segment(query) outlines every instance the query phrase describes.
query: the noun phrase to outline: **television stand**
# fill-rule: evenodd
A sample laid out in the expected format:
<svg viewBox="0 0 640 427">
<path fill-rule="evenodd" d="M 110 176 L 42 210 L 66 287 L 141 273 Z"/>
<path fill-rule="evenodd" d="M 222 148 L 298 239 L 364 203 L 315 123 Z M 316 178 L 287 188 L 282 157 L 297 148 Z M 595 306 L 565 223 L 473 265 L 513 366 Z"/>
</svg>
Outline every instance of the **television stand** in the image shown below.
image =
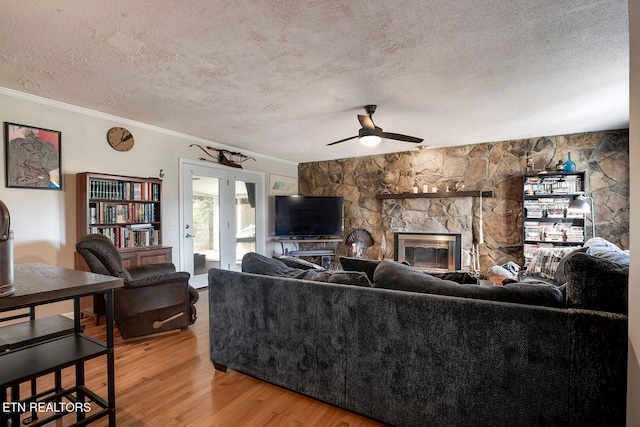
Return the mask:
<svg viewBox="0 0 640 427">
<path fill-rule="evenodd" d="M 298 257 L 312 257 L 317 264 L 323 265 L 322 260 L 323 257 L 330 257 L 332 265 L 335 261 L 335 256 L 337 252 L 339 243 L 342 243 L 342 238 L 328 237 L 309 237 L 302 238 L 293 237 L 289 238 L 280 238 L 279 241 L 280 242 L 283 255 L 288 255 Z M 300 243 L 309 244 L 310 248 L 306 249 L 301 249 L 299 246 Z M 284 245 L 289 244 L 293 245 L 293 250 Z M 321 258 L 318 261 L 314 258 Z"/>
<path fill-rule="evenodd" d="M 328 249 L 330 250 L 295 250 L 289 251 L 289 254 L 295 256 L 314 256 L 329 255 L 333 255 L 335 251 Z"/>
</svg>

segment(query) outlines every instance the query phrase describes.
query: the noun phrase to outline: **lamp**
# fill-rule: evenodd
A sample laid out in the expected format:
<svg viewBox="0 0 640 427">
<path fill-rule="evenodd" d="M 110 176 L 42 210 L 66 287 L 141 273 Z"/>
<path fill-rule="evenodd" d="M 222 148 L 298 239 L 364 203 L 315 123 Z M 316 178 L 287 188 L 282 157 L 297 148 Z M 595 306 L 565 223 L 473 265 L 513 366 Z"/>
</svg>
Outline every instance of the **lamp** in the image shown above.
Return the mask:
<svg viewBox="0 0 640 427">
<path fill-rule="evenodd" d="M 592 233 L 591 237 L 595 237 L 595 218 L 594 203 L 593 198 L 580 194 L 568 205 L 567 211 L 575 212 L 584 214 L 591 213 Z"/>
<path fill-rule="evenodd" d="M 359 140 L 363 145 L 368 146 L 375 146 L 381 142 L 381 137 L 377 134 L 376 129 L 371 129 L 361 128 L 359 131 Z"/>
</svg>

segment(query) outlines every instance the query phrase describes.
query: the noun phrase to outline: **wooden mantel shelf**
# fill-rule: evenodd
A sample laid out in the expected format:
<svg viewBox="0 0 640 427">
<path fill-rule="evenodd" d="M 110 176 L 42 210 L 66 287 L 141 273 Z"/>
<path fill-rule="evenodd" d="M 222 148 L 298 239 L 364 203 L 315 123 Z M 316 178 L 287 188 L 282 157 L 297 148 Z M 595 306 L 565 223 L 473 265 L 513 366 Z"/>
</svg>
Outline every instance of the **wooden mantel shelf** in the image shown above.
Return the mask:
<svg viewBox="0 0 640 427">
<path fill-rule="evenodd" d="M 409 193 L 387 194 L 378 194 L 374 197 L 377 199 L 395 199 L 418 198 L 438 198 L 461 197 L 493 197 L 493 191 L 452 191 L 450 192 L 422 193 Z"/>
</svg>

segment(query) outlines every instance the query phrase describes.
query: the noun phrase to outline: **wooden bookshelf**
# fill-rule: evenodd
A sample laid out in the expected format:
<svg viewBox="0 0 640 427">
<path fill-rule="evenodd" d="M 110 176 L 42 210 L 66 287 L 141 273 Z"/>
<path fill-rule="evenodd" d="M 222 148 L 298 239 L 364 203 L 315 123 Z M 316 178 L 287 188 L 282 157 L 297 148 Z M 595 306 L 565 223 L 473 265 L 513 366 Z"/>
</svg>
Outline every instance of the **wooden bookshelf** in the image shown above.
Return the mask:
<svg viewBox="0 0 640 427">
<path fill-rule="evenodd" d="M 161 246 L 161 189 L 162 181 L 155 178 L 140 178 L 83 172 L 76 175 L 77 195 L 76 205 L 77 213 L 77 237 L 92 233 L 100 233 L 108 236 L 118 249 Z"/>
</svg>

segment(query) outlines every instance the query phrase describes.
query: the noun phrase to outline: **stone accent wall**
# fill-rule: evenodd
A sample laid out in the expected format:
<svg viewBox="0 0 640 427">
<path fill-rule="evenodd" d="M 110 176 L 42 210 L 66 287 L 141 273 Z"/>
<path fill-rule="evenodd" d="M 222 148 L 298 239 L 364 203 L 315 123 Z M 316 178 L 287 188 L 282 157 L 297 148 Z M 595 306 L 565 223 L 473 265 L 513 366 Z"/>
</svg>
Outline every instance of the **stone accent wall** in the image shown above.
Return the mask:
<svg viewBox="0 0 640 427">
<path fill-rule="evenodd" d="M 423 185 L 436 186 L 442 192 L 448 186 L 451 191 L 462 185 L 465 190 L 493 190 L 495 197 L 482 199 L 482 217 L 484 244 L 479 246 L 481 271 L 486 272 L 487 268 L 511 261 L 523 265 L 522 242 L 522 177 L 526 172 L 526 154 L 531 153 L 536 171 L 551 168 L 561 160 L 565 162 L 569 151 L 578 171 L 587 171 L 587 191 L 595 201 L 596 235 L 629 249 L 629 131 L 625 129 L 460 146 L 449 148 L 427 149 L 372 156 L 299 164 L 299 195 L 340 195 L 345 199 L 345 236 L 354 229 L 364 228 L 372 234 L 375 244 L 367 250 L 365 258 L 377 259 L 381 253 L 381 241 L 386 238 L 384 257 L 393 258 L 393 231 L 449 232 L 463 233 L 463 267 L 469 268 L 471 246 L 478 234 L 481 202 L 478 198 L 444 198 L 376 200 L 375 194 L 411 192 L 415 184 L 422 191 Z M 340 245 L 339 255 L 348 255 L 349 246 Z M 586 227 L 588 239 L 592 230 L 588 218 Z"/>
</svg>

